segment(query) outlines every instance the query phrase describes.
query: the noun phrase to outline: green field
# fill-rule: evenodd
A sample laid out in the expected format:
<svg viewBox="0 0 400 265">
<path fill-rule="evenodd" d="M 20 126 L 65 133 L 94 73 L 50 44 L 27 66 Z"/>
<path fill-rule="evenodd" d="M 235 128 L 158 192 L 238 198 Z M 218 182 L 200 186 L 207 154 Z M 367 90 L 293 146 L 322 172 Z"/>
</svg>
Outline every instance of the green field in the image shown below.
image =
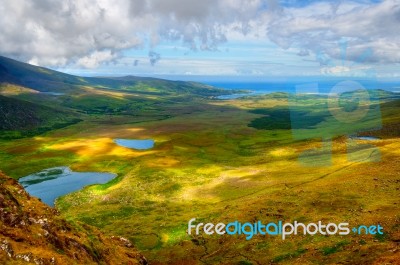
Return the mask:
<svg viewBox="0 0 400 265">
<path fill-rule="evenodd" d="M 382 161 L 375 163 L 349 162 L 346 158 L 345 137 L 337 137 L 333 143 L 333 164 L 328 167 L 307 167 L 298 162 L 298 156 L 301 150 L 319 146 L 318 140 L 297 141 L 292 139 L 289 120 L 283 119 L 276 123 L 270 123 L 264 131 L 249 127 L 265 115 L 277 111 L 282 118 L 280 108 L 288 107 L 286 99 L 265 99 L 261 100 L 251 99 L 230 101 L 202 100 L 190 104 L 178 103 L 156 111 L 144 111 L 143 116 L 93 114 L 85 116 L 82 122 L 32 137 L 12 140 L 2 140 L 0 144 L 0 158 L 4 172 L 16 178 L 54 166 L 69 165 L 76 171 L 104 171 L 117 173 L 119 177 L 109 184 L 93 186 L 66 196 L 57 201 L 57 207 L 68 220 L 76 220 L 96 226 L 107 232 L 130 238 L 153 264 L 182 261 L 186 264 L 209 263 L 265 264 L 272 261 L 278 263 L 318 264 L 343 261 L 368 262 L 392 249 L 399 236 L 399 212 L 398 197 L 399 165 L 398 161 L 400 146 L 397 136 L 387 135 L 381 131 L 375 132 L 383 138 L 374 142 L 382 154 Z M 214 222 L 240 220 L 244 222 L 254 220 L 275 221 L 279 220 L 312 222 L 317 220 L 340 221 L 345 220 L 352 223 L 381 224 L 385 227 L 386 236 L 381 238 L 370 236 L 325 237 L 321 236 L 304 236 L 292 237 L 284 241 L 278 238 L 257 236 L 247 242 L 244 237 L 214 236 L 189 237 L 186 233 L 187 221 L 194 217 L 201 221 Z M 113 138 L 124 138 L 155 139 L 155 148 L 147 151 L 136 151 L 117 146 L 112 142 Z M 384 121 L 388 126 L 400 123 L 398 115 L 391 114 L 398 105 L 389 106 L 383 106 Z M 265 111 L 257 111 L 261 105 Z"/>
<path fill-rule="evenodd" d="M 400 115 L 400 101 L 395 94 L 377 91 L 379 97 L 367 107 L 375 110 L 379 107 L 379 115 L 368 114 L 357 123 L 337 124 L 327 110 L 321 112 L 331 99 L 318 96 L 298 96 L 294 103 L 283 93 L 232 100 L 218 100 L 211 96 L 221 92 L 216 90 L 205 94 L 196 90 L 183 93 L 156 94 L 148 84 L 140 89 L 130 90 L 124 87 L 103 88 L 77 85 L 75 92 L 57 97 L 32 93 L 14 86 L 2 86 L 2 94 L 11 100 L 25 101 L 25 108 L 40 108 L 39 123 L 35 128 L 48 128 L 31 134 L 32 128 L 4 130 L 9 135 L 16 131 L 22 133 L 0 139 L 0 170 L 16 179 L 51 167 L 68 166 L 75 171 L 96 171 L 117 173 L 118 177 L 108 184 L 91 186 L 58 199 L 55 207 L 71 222 L 80 221 L 97 227 L 106 233 L 119 235 L 130 239 L 152 264 L 331 264 L 383 264 L 393 262 L 399 259 L 400 221 L 399 189 L 400 179 Z M 384 227 L 384 236 L 363 235 L 333 236 L 290 236 L 285 240 L 275 237 L 258 235 L 247 241 L 244 236 L 212 235 L 189 236 L 186 232 L 188 220 L 195 217 L 198 222 L 262 221 L 267 222 L 287 221 L 316 222 L 348 222 L 352 225 L 370 225 L 379 224 Z M 116 138 L 155 139 L 155 148 L 144 151 L 133 150 L 118 146 L 112 141 Z M 49 108 L 66 112 L 75 122 L 52 128 L 57 122 L 45 118 L 49 115 Z M 375 141 L 354 140 L 349 144 L 348 134 L 379 137 Z M 322 142 L 317 134 L 324 138 L 332 136 L 331 149 L 321 148 Z M 342 107 L 351 112 L 354 108 L 354 102 L 343 97 Z M 300 155 L 311 148 L 316 148 L 304 161 L 299 160 Z M 373 128 L 378 120 L 382 128 L 359 133 L 357 129 Z M 332 158 L 329 165 L 319 165 L 317 160 L 325 157 Z M 304 121 L 299 125 L 290 118 L 295 114 Z M 376 147 L 379 151 L 379 160 L 374 158 Z"/>
</svg>

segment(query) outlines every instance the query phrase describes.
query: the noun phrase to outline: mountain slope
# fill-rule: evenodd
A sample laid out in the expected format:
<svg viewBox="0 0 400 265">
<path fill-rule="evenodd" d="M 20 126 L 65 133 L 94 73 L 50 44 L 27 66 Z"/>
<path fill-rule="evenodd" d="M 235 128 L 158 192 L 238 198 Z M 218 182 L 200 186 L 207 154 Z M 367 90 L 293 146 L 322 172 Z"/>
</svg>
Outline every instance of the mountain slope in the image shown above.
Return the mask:
<svg viewBox="0 0 400 265">
<path fill-rule="evenodd" d="M 153 78 L 129 76 L 123 77 L 80 77 L 67 74 L 41 67 L 31 65 L 8 58 L 0 56 L 0 83 L 6 83 L 13 84 L 37 90 L 43 92 L 53 92 L 70 93 L 82 87 L 90 87 L 117 90 L 126 90 L 150 94 L 181 93 L 207 97 L 232 93 L 232 92 L 216 88 L 199 83 L 193 82 L 173 81 L 161 79 Z"/>
<path fill-rule="evenodd" d="M 58 110 L 50 107 L 44 106 L 18 99 L 6 97 L 0 95 L 0 138 L 13 138 L 33 135 L 53 129 L 65 127 L 65 126 L 76 123 L 80 121 L 77 114 L 71 112 Z"/>
<path fill-rule="evenodd" d="M 76 85 L 82 85 L 84 82 L 77 77 L 41 67 L 39 67 L 24 63 L 8 58 L 0 56 L 0 83 L 8 83 L 22 86 L 44 92 L 49 91 L 56 91 L 61 92 L 72 89 Z"/>
<path fill-rule="evenodd" d="M 117 115 L 134 116 L 153 115 L 152 119 L 157 119 L 173 116 L 173 108 L 177 102 L 191 104 L 190 102 L 202 100 L 206 98 L 235 92 L 219 89 L 199 83 L 163 80 L 154 78 L 129 76 L 123 77 L 79 77 L 24 63 L 8 58 L 0 56 L 0 138 L 9 139 L 37 135 L 50 130 L 64 127 L 77 122 L 86 115 Z"/>
<path fill-rule="evenodd" d="M 87 225 L 67 222 L 59 216 L 56 210 L 45 205 L 35 198 L 29 196 L 22 187 L 14 180 L 6 176 L 0 172 L 0 264 L 9 264 L 33 263 L 40 264 L 147 264 L 146 260 L 132 245 L 128 240 L 120 237 L 109 237 L 104 235 L 96 229 Z"/>
</svg>

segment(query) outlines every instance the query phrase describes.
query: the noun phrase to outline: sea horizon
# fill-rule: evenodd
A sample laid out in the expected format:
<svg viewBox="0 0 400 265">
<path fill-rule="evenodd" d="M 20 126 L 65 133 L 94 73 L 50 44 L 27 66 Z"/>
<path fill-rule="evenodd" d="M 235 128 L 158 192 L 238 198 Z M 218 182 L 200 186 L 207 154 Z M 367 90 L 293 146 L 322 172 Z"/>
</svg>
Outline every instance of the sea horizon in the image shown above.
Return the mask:
<svg viewBox="0 0 400 265">
<path fill-rule="evenodd" d="M 317 80 L 313 79 L 308 82 L 305 80 L 269 81 L 259 82 L 237 81 L 202 81 L 202 83 L 219 88 L 230 90 L 249 90 L 253 95 L 260 94 L 266 94 L 279 92 L 283 92 L 291 94 L 299 93 L 312 94 L 326 94 L 335 93 L 334 90 L 337 90 L 338 85 L 340 86 L 341 82 L 354 82 L 354 89 L 351 85 L 347 85 L 344 89 L 342 85 L 341 88 L 348 91 L 355 90 L 362 88 L 369 90 L 381 89 L 387 91 L 396 93 L 400 92 L 400 82 L 395 82 L 375 81 L 356 79 L 344 79 L 340 80 L 334 79 L 327 79 Z"/>
</svg>

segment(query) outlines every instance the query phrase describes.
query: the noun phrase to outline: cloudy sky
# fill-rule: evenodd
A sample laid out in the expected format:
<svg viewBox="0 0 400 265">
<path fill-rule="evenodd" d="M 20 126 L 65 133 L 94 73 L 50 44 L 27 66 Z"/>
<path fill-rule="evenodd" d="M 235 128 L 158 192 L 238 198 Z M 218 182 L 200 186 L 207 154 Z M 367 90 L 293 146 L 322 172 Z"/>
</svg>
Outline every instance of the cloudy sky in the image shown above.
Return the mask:
<svg viewBox="0 0 400 265">
<path fill-rule="evenodd" d="M 262 77 L 291 76 L 363 74 L 372 69 L 381 77 L 400 77 L 399 65 L 400 61 L 400 0 L 309 1 L 293 0 L 183 0 L 68 0 L 64 1 L 42 0 L 3 0 L 0 4 L 0 55 L 70 73 L 82 75 L 148 75 L 197 76 L 201 75 Z"/>
</svg>

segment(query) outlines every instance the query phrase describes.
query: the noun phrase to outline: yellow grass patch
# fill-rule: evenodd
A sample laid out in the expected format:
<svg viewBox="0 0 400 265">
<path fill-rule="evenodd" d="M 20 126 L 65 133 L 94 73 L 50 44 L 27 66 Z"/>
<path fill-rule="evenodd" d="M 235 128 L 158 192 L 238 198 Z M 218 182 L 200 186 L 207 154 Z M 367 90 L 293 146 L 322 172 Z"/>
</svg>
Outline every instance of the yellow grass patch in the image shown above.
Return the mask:
<svg viewBox="0 0 400 265">
<path fill-rule="evenodd" d="M 80 139 L 52 145 L 48 146 L 48 148 L 58 150 L 67 150 L 73 152 L 77 154 L 83 158 L 89 158 L 97 156 L 114 156 L 128 158 L 140 157 L 141 156 L 153 154 L 156 152 L 154 151 L 138 151 L 123 147 L 119 146 L 110 138 L 99 138 L 97 139 Z"/>
<path fill-rule="evenodd" d="M 28 88 L 23 87 L 21 86 L 9 84 L 4 84 L 0 86 L 0 95 L 7 96 L 14 96 L 22 94 L 31 93 L 37 94 L 40 93 L 39 91 Z"/>
</svg>

